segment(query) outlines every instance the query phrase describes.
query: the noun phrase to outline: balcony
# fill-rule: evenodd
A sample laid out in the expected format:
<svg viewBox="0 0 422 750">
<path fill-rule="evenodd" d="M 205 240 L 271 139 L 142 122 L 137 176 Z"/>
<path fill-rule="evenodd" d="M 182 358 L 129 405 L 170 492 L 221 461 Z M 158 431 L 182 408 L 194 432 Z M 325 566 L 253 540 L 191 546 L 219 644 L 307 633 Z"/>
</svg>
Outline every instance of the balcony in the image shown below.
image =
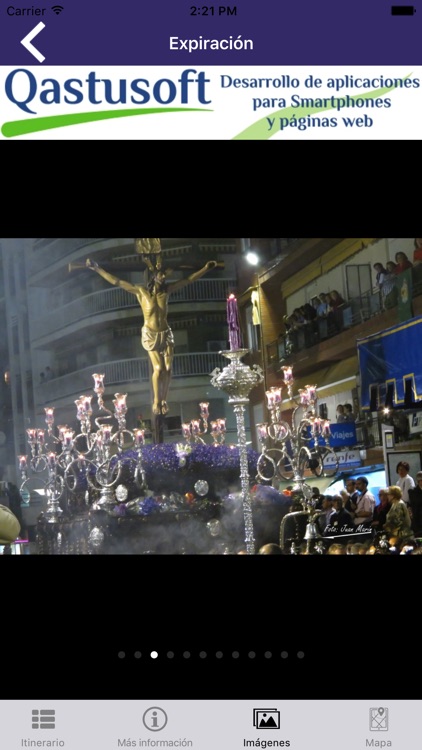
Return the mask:
<svg viewBox="0 0 422 750">
<path fill-rule="evenodd" d="M 55 238 L 43 238 L 34 240 L 32 259 L 30 263 L 29 270 L 30 275 L 38 273 L 47 268 L 57 261 L 68 257 L 84 246 L 106 241 L 109 238 L 71 238 L 67 239 Z"/>
<path fill-rule="evenodd" d="M 89 318 L 91 323 L 94 317 L 105 313 L 119 311 L 124 309 L 139 308 L 139 304 L 135 295 L 131 294 L 120 288 L 112 288 L 86 295 L 63 306 L 51 309 L 47 315 L 37 318 L 31 322 L 31 338 L 36 340 L 52 334 L 56 334 L 68 326 Z M 203 279 L 177 291 L 171 295 L 170 302 L 207 303 L 212 307 L 215 302 L 225 302 L 229 293 L 236 287 L 236 279 L 221 280 Z"/>
<path fill-rule="evenodd" d="M 93 382 L 92 378 L 93 374 L 98 372 L 106 374 L 104 380 L 106 387 L 113 386 L 124 386 L 132 383 L 145 385 L 149 382 L 150 374 L 149 358 L 143 357 L 141 358 L 129 359 L 105 362 L 63 375 L 37 387 L 36 392 L 36 402 L 41 405 L 51 404 L 58 399 L 72 398 L 90 390 Z M 174 355 L 172 379 L 203 376 L 208 376 L 217 367 L 223 368 L 226 363 L 223 357 L 215 352 L 198 352 L 190 354 Z"/>
<path fill-rule="evenodd" d="M 266 346 L 268 374 L 275 374 L 281 363 L 295 366 L 295 370 L 303 374 L 320 367 L 356 354 L 356 340 L 392 326 L 397 322 L 397 307 L 383 309 L 379 291 L 365 294 L 346 301 L 338 310 L 334 318 L 329 319 L 319 319 L 283 334 Z M 419 315 L 422 311 L 422 263 L 413 268 L 413 287 L 412 291 L 414 314 Z"/>
</svg>

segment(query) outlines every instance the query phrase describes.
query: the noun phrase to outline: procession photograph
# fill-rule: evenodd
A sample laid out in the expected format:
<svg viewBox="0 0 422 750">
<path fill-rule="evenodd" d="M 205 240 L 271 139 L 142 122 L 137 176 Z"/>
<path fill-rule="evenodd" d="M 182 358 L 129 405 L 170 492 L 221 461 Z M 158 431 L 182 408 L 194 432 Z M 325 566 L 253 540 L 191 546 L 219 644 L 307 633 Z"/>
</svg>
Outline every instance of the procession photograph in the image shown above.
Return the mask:
<svg viewBox="0 0 422 750">
<path fill-rule="evenodd" d="M 0 304 L 5 333 L 0 344 L 0 555 L 290 555 L 422 555 L 422 238 L 0 238 Z"/>
</svg>

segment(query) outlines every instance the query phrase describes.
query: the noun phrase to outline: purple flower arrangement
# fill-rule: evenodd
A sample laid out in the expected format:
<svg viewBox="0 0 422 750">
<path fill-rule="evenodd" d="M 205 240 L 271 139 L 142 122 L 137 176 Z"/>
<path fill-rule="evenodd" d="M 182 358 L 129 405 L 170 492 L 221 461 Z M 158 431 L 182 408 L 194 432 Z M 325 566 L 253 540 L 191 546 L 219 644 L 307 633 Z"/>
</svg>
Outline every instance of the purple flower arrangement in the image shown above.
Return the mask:
<svg viewBox="0 0 422 750">
<path fill-rule="evenodd" d="M 207 481 L 209 485 L 208 499 L 217 499 L 227 492 L 229 487 L 240 485 L 240 472 L 239 451 L 237 447 L 231 448 L 225 445 L 194 445 L 190 451 L 183 454 L 183 461 L 181 461 L 181 454 L 175 443 L 164 443 L 155 445 L 145 445 L 142 451 L 142 460 L 148 488 L 157 494 L 172 491 L 181 493 L 194 492 L 194 485 L 200 479 Z M 135 451 L 129 450 L 122 454 L 120 458 L 122 462 L 122 473 L 119 483 L 125 484 L 129 491 L 129 498 L 135 497 L 140 494 L 133 477 L 137 456 Z M 259 453 L 248 447 L 248 469 L 251 481 L 255 478 Z"/>
</svg>

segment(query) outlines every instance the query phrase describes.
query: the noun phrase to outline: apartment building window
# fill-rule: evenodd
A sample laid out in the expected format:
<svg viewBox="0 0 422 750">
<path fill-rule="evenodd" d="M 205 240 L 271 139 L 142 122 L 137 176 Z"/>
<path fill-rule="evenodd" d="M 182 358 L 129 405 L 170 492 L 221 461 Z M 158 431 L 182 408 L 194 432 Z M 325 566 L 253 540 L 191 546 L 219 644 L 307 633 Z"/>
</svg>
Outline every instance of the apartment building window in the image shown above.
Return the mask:
<svg viewBox="0 0 422 750">
<path fill-rule="evenodd" d="M 356 264 L 354 265 L 347 265 L 345 269 L 346 271 L 346 282 L 347 298 L 352 299 L 356 297 L 360 297 L 371 291 L 372 287 L 371 267 L 370 264 Z"/>
</svg>

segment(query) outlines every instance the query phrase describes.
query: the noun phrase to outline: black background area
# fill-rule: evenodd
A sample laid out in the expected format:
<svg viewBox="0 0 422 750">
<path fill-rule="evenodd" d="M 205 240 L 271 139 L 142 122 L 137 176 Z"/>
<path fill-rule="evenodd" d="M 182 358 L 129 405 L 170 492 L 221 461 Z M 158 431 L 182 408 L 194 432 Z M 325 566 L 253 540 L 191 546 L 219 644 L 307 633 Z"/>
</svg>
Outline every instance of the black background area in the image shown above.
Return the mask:
<svg viewBox="0 0 422 750">
<path fill-rule="evenodd" d="M 1 697 L 19 699 L 50 695 L 61 699 L 221 699 L 252 699 L 259 695 L 285 699 L 349 698 L 371 698 L 380 690 L 390 698 L 413 697 L 409 680 L 383 679 L 392 658 L 416 675 L 422 665 L 420 652 L 402 631 L 415 623 L 416 612 L 402 604 L 409 596 L 406 582 L 419 575 L 417 557 L 259 556 L 179 556 L 29 557 L 3 559 L 2 569 L 5 582 L 27 581 L 26 592 L 3 613 L 3 636 L 10 664 Z M 389 645 L 400 632 L 400 653 Z M 158 659 L 150 659 L 150 651 L 158 651 Z M 202 650 L 208 654 L 205 660 L 198 656 Z M 288 659 L 281 658 L 281 651 L 289 652 Z M 399 589 L 391 583 L 402 580 Z M 230 655 L 239 651 L 238 660 Z M 175 658 L 166 658 L 170 650 Z"/>
<path fill-rule="evenodd" d="M 232 556 L 3 557 L 0 565 L 2 584 L 1 617 L 3 672 L 0 696 L 11 700 L 47 696 L 68 699 L 176 698 L 181 699 L 244 699 L 259 696 L 302 699 L 370 698 L 380 690 L 392 698 L 412 697 L 413 678 L 422 667 L 417 638 L 419 571 L 418 557 L 300 556 Z M 240 236 L 277 237 L 279 233 L 311 237 L 350 236 L 415 236 L 420 228 L 418 192 L 410 187 L 408 165 L 413 165 L 416 143 L 336 142 L 217 143 L 129 142 L 21 142 L 13 145 L 3 191 L 2 236 L 8 237 L 147 236 Z M 160 654 L 156 661 L 146 657 L 152 649 Z M 198 659 L 199 651 L 207 651 L 208 659 Z M 228 655 L 234 651 L 241 653 L 237 661 Z M 176 653 L 171 661 L 163 655 L 169 651 Z M 288 651 L 288 659 L 280 659 L 280 651 Z M 190 660 L 182 657 L 184 650 L 192 653 Z M 244 654 L 255 650 L 254 661 Z M 222 650 L 222 660 L 211 656 Z M 303 650 L 302 661 L 294 655 Z"/>
</svg>

